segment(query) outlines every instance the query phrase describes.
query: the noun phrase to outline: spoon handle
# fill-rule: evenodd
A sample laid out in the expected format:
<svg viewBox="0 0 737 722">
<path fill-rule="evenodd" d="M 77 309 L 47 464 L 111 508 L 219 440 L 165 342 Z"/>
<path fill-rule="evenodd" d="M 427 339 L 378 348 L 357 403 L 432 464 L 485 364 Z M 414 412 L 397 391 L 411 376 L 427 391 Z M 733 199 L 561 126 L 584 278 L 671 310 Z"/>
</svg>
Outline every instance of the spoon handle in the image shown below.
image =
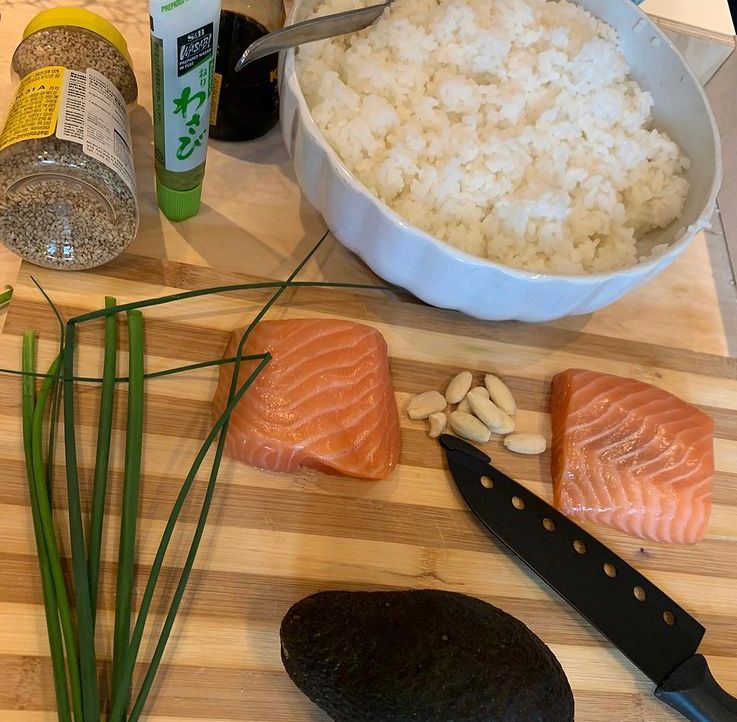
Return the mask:
<svg viewBox="0 0 737 722">
<path fill-rule="evenodd" d="M 292 25 L 268 34 L 253 42 L 245 51 L 236 66 L 236 72 L 242 70 L 247 64 L 263 57 L 300 44 L 321 40 L 365 29 L 375 22 L 382 14 L 392 0 L 388 0 L 379 4 L 368 7 L 315 18 Z"/>
</svg>

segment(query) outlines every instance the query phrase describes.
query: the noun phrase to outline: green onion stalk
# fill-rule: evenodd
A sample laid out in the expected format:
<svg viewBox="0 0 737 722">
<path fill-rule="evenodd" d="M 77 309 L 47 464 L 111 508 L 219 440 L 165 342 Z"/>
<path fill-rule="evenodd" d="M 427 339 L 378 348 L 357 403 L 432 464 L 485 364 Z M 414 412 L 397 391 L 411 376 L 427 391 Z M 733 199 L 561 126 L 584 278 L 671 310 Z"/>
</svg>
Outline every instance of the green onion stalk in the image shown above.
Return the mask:
<svg viewBox="0 0 737 722">
<path fill-rule="evenodd" d="M 117 354 L 117 315 L 111 315 L 105 319 L 104 352 L 103 371 L 98 429 L 88 546 L 88 571 L 92 617 L 94 626 L 96 616 L 104 516 L 112 432 Z M 116 305 L 116 298 L 106 297 L 105 307 L 110 308 Z"/>
<path fill-rule="evenodd" d="M 238 346 L 226 408 L 211 431 L 196 458 L 183 487 L 186 496 L 212 443 L 219 436 L 219 440 L 211 471 L 210 478 L 187 560 L 180 576 L 180 580 L 160 635 L 155 652 L 128 722 L 137 722 L 146 701 L 162 658 L 197 552 L 209 511 L 218 475 L 231 414 L 252 383 L 270 360 L 270 355 L 266 354 L 263 360 L 243 385 L 238 389 L 238 381 L 243 350 L 248 339 L 256 326 L 319 249 L 327 236 L 326 232 L 293 272 L 287 282 L 276 290 L 268 302 L 243 333 Z M 137 621 L 133 639 L 125 665 L 124 675 L 114 693 L 112 711 L 108 722 L 120 722 L 124 719 L 125 691 L 131 680 L 154 590 L 172 533 L 181 509 L 175 505 L 154 562 Z"/>
<path fill-rule="evenodd" d="M 36 471 L 33 460 L 34 437 L 33 432 L 37 404 L 34 376 L 28 375 L 23 378 L 22 391 L 22 407 L 24 450 L 29 488 L 33 526 L 38 557 L 47 629 L 51 658 L 58 718 L 60 722 L 72 722 L 64 650 L 64 645 L 59 616 L 59 610 L 50 563 L 49 554 L 44 536 L 43 525 L 37 496 Z M 35 332 L 29 331 L 24 335 L 22 350 L 22 367 L 25 372 L 35 372 L 36 340 Z M 77 702 L 79 702 L 79 689 L 77 685 Z M 75 716 L 81 707 L 77 706 Z"/>
<path fill-rule="evenodd" d="M 6 285 L 4 290 L 0 294 L 0 308 L 2 308 L 8 304 L 9 304 L 12 299 L 14 292 L 13 286 Z"/>
<path fill-rule="evenodd" d="M 75 426 L 75 405 L 73 380 L 76 328 L 74 324 L 67 323 L 63 355 L 64 378 L 63 385 L 64 437 L 70 543 L 72 560 L 72 580 L 76 599 L 77 633 L 79 648 L 79 666 L 82 695 L 82 722 L 100 722 L 100 710 L 93 623 L 85 539 L 83 525 L 78 471 Z"/>
<path fill-rule="evenodd" d="M 0 373 L 20 373 L 23 377 L 23 430 L 31 500 L 60 722 L 100 722 L 101 716 L 94 644 L 115 390 L 120 382 L 128 385 L 128 404 L 125 462 L 116 594 L 111 701 L 108 722 L 138 722 L 154 682 L 193 568 L 213 500 L 232 412 L 272 358 L 268 353 L 244 355 L 244 347 L 254 328 L 289 287 L 298 287 L 394 290 L 390 287 L 359 284 L 300 282 L 294 280 L 324 242 L 325 234 L 285 282 L 254 283 L 215 287 L 119 305 L 112 297 L 105 298 L 105 308 L 64 321 L 53 303 L 39 283 L 35 282 L 55 312 L 61 328 L 61 354 L 46 375 L 35 370 L 35 335 L 29 332 L 24 339 L 22 372 L 0 370 Z M 144 380 L 225 364 L 233 366 L 227 406 L 210 431 L 192 463 L 169 516 L 152 565 L 132 631 L 132 600 L 144 416 Z M 203 362 L 148 374 L 144 373 L 144 330 L 141 309 L 214 294 L 270 289 L 275 292 L 243 333 L 235 357 Z M 218 442 L 193 538 L 148 669 L 128 715 L 133 675 L 158 580 L 179 516 L 214 441 Z M 101 383 L 101 395 L 89 535 L 85 542 L 76 448 L 74 383 Z M 52 460 L 57 385 L 63 385 L 64 437 L 73 589 L 66 590 L 51 512 L 49 482 Z M 105 319 L 105 349 L 102 378 L 76 376 L 74 365 L 75 342 L 79 325 L 95 319 Z M 120 313 L 127 313 L 129 337 L 129 368 L 127 377 L 116 377 L 117 319 Z M 43 458 L 43 421 L 49 397 L 52 403 L 48 469 Z M 238 384 L 243 361 L 259 362 L 243 384 Z M 68 599 L 75 598 L 76 635 Z M 35 393 L 35 378 L 43 379 L 37 400 Z"/>
<path fill-rule="evenodd" d="M 135 547 L 142 453 L 144 406 L 144 370 L 143 315 L 139 310 L 127 312 L 129 335 L 129 366 L 128 409 L 125 463 L 120 530 L 115 612 L 112 679 L 113 689 L 118 689 L 121 681 L 121 667 L 129 646 L 135 563 Z"/>
</svg>

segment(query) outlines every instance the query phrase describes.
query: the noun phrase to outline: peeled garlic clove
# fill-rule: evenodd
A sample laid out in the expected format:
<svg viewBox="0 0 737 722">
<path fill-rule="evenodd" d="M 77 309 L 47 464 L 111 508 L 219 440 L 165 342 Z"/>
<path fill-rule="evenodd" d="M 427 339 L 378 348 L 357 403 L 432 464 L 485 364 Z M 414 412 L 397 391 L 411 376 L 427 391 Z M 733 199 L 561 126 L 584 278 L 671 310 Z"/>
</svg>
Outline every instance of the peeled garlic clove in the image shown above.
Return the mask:
<svg viewBox="0 0 737 722">
<path fill-rule="evenodd" d="M 509 416 L 513 416 L 516 412 L 516 402 L 509 388 L 497 377 L 492 374 L 488 374 L 485 378 L 485 384 L 491 400 Z"/>
<path fill-rule="evenodd" d="M 470 405 L 473 412 L 494 434 L 505 435 L 515 431 L 515 423 L 513 419 L 491 401 L 487 399 L 481 394 L 473 394 L 468 396 Z"/>
<path fill-rule="evenodd" d="M 469 401 L 470 394 L 477 394 L 488 400 L 489 397 L 488 392 L 485 387 L 478 386 L 469 390 L 468 394 L 466 396 L 458 405 L 456 410 L 465 413 L 474 414 Z"/>
<path fill-rule="evenodd" d="M 451 380 L 446 390 L 445 395 L 448 404 L 459 404 L 468 392 L 473 381 L 473 377 L 470 372 L 465 371 L 460 373 Z"/>
<path fill-rule="evenodd" d="M 447 425 L 447 418 L 446 414 L 442 412 L 438 412 L 430 415 L 428 418 L 429 424 L 429 436 L 434 439 L 439 437 L 444 432 Z"/>
<path fill-rule="evenodd" d="M 468 395 L 457 405 L 456 411 L 464 413 L 473 414 L 468 399 Z"/>
<path fill-rule="evenodd" d="M 516 424 L 513 418 L 507 414 L 502 411 L 502 420 L 499 426 L 491 430 L 496 434 L 504 436 L 513 433 L 516 429 Z"/>
<path fill-rule="evenodd" d="M 488 400 L 490 398 L 488 390 L 483 386 L 476 386 L 469 391 L 468 394 L 479 394 L 484 398 Z"/>
<path fill-rule="evenodd" d="M 492 431 L 503 425 L 503 412 L 492 402 L 480 393 L 468 394 L 468 400 L 473 414 Z"/>
<path fill-rule="evenodd" d="M 490 439 L 491 433 L 487 427 L 477 418 L 469 414 L 456 411 L 451 414 L 450 419 L 450 425 L 454 432 L 459 436 L 467 440 L 479 443 L 487 443 Z"/>
<path fill-rule="evenodd" d="M 517 433 L 507 436 L 504 440 L 504 444 L 506 448 L 513 452 L 521 454 L 536 455 L 544 453 L 547 448 L 547 441 L 542 435 L 535 433 Z"/>
<path fill-rule="evenodd" d="M 441 412 L 446 408 L 447 404 L 445 397 L 437 391 L 428 391 L 414 397 L 409 403 L 407 407 L 407 413 L 410 418 L 414 420 L 427 419 L 431 414 Z"/>
</svg>

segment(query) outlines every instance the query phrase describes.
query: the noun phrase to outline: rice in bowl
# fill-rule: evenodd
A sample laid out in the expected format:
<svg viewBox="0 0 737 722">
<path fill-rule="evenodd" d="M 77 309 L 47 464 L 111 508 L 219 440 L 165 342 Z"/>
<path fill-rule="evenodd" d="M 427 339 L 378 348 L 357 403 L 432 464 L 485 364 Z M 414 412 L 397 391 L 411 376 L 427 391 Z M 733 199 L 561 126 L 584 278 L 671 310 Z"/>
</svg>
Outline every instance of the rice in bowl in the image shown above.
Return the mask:
<svg viewBox="0 0 737 722">
<path fill-rule="evenodd" d="M 666 227 L 681 214 L 689 187 L 683 175 L 689 161 L 673 141 L 651 126 L 652 97 L 628 77 L 629 69 L 614 29 L 571 2 L 542 0 L 395 0 L 382 18 L 365 32 L 302 46 L 298 55 L 298 77 L 316 123 L 345 164 L 368 189 L 407 220 L 440 239 L 471 254 L 528 270 L 574 274 L 608 271 L 638 263 L 637 240 L 653 229 Z M 356 0 L 323 0 L 314 14 L 338 12 L 367 4 Z"/>
</svg>

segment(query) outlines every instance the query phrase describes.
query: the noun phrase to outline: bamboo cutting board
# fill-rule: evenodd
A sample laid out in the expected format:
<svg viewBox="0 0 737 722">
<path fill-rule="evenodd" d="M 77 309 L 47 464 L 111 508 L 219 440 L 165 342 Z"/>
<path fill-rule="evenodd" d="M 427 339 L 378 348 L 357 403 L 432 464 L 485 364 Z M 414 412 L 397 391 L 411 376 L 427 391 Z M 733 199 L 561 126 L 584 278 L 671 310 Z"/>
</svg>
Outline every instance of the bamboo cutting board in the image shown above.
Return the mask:
<svg viewBox="0 0 737 722">
<path fill-rule="evenodd" d="M 437 444 L 426 436 L 421 423 L 403 419 L 403 449 L 400 468 L 387 481 L 376 483 L 340 479 L 309 472 L 292 477 L 263 473 L 228 459 L 224 465 L 212 515 L 184 608 L 176 627 L 147 719 L 289 722 L 327 719 L 294 689 L 279 664 L 278 626 L 285 611 L 298 599 L 317 590 L 425 587 L 451 589 L 482 597 L 522 619 L 550 645 L 563 663 L 575 692 L 579 722 L 603 720 L 662 721 L 678 719 L 650 697 L 650 683 L 572 611 L 480 530 L 454 490 Z M 639 341 L 629 342 L 582 328 L 481 323 L 388 293 L 302 289 L 288 292 L 269 317 L 335 317 L 355 319 L 378 327 L 389 343 L 397 401 L 402 407 L 410 394 L 444 386 L 457 370 L 498 371 L 508 380 L 520 403 L 519 426 L 547 431 L 548 380 L 555 372 L 573 365 L 647 378 L 706 408 L 716 419 L 717 490 L 709 538 L 695 547 L 660 546 L 592 525 L 588 528 L 698 616 L 709 629 L 703 649 L 726 689 L 737 692 L 737 622 L 735 618 L 737 519 L 737 363 L 726 355 Z M 53 698 L 22 456 L 19 379 L 0 378 L 0 457 L 4 476 L 0 492 L 0 718 L 14 722 L 51 722 Z M 44 367 L 56 350 L 56 323 L 28 277 L 31 272 L 69 316 L 98 307 L 105 292 L 124 302 L 167 292 L 249 280 L 249 275 L 131 255 L 94 273 L 64 275 L 23 266 L 0 348 L 1 366 L 18 368 L 22 331 L 37 328 Z M 148 382 L 144 481 L 141 505 L 138 596 L 172 500 L 211 424 L 210 405 L 216 374 L 209 370 Z M 147 371 L 220 357 L 230 331 L 247 324 L 267 297 L 263 292 L 234 294 L 147 311 Z M 119 393 L 103 589 L 100 658 L 109 659 L 115 548 L 122 468 L 125 396 Z M 549 457 L 519 459 L 492 443 L 488 447 L 498 466 L 550 499 Z M 78 385 L 80 461 L 87 493 L 93 458 L 98 395 L 94 385 Z M 103 330 L 95 323 L 81 330 L 78 372 L 86 377 L 98 374 Z M 188 506 L 167 562 L 163 589 L 169 593 L 192 531 L 196 507 Z M 62 521 L 66 505 L 61 480 L 55 496 Z M 154 632 L 164 610 L 164 596 L 155 603 Z M 679 312 L 686 299 L 675 296 L 671 306 Z M 194 503 L 202 499 L 202 480 L 193 493 Z M 645 307 L 643 325 L 657 322 Z M 336 247 L 320 261 L 343 254 Z M 684 337 L 690 329 L 675 321 Z M 695 264 L 703 246 L 690 255 Z"/>
<path fill-rule="evenodd" d="M 146 717 L 157 722 L 325 722 L 326 717 L 294 688 L 281 667 L 277 628 L 288 607 L 303 596 L 323 589 L 443 588 L 480 596 L 522 619 L 550 645 L 563 663 L 575 692 L 578 722 L 674 722 L 679 718 L 651 698 L 651 684 L 588 625 L 480 530 L 454 490 L 437 444 L 427 437 L 422 425 L 403 418 L 403 448 L 400 467 L 390 479 L 375 484 L 306 473 L 291 477 L 263 473 L 229 460 L 224 463 L 208 530 Z M 575 365 L 649 380 L 704 408 L 717 421 L 715 506 L 708 538 L 696 547 L 660 546 L 589 524 L 593 532 L 675 598 L 709 628 L 703 649 L 724 688 L 737 694 L 737 360 L 737 301 L 721 237 L 702 236 L 679 263 L 656 281 L 599 314 L 540 326 L 482 323 L 390 293 L 303 289 L 287 292 L 268 318 L 333 317 L 354 319 L 377 327 L 388 340 L 398 405 L 420 390 L 441 389 L 459 369 L 500 372 L 516 393 L 521 428 L 548 432 L 548 382 L 555 372 Z M 23 265 L 0 345 L 0 367 L 19 368 L 22 331 L 38 329 L 42 368 L 52 360 L 59 330 L 30 278 L 32 273 L 68 316 L 100 307 L 106 294 L 123 302 L 185 290 L 265 278 L 284 279 L 324 232 L 321 218 L 302 201 L 277 132 L 254 144 L 211 147 L 202 214 L 176 227 L 158 215 L 153 196 L 151 136 L 144 0 L 97 5 L 125 31 L 138 71 L 143 106 L 132 112 L 143 225 L 128 255 L 95 272 L 62 274 Z M 9 722 L 52 722 L 54 703 L 22 453 L 19 378 L 0 375 L 0 719 Z M 172 501 L 211 423 L 210 404 L 217 372 L 210 370 L 149 382 L 139 543 L 137 600 Z M 146 311 L 147 371 L 152 371 L 220 357 L 231 332 L 249 322 L 268 296 L 264 292 L 226 295 Z M 103 666 L 109 661 L 126 394 L 118 394 L 98 646 Z M 184 556 L 202 496 L 205 471 L 196 486 L 169 555 L 144 653 L 147 658 Z M 369 282 L 373 276 L 330 238 L 301 278 Z M 89 492 L 98 397 L 95 385 L 78 385 L 78 443 L 85 492 Z M 500 468 L 550 499 L 549 456 L 519 459 L 492 443 L 488 449 Z M 95 323 L 81 329 L 78 373 L 95 376 L 100 370 L 102 325 Z M 3 15 L 0 42 L 5 50 L 38 5 L 18 0 Z M 55 501 L 60 522 L 66 517 L 62 462 L 58 462 Z"/>
</svg>

